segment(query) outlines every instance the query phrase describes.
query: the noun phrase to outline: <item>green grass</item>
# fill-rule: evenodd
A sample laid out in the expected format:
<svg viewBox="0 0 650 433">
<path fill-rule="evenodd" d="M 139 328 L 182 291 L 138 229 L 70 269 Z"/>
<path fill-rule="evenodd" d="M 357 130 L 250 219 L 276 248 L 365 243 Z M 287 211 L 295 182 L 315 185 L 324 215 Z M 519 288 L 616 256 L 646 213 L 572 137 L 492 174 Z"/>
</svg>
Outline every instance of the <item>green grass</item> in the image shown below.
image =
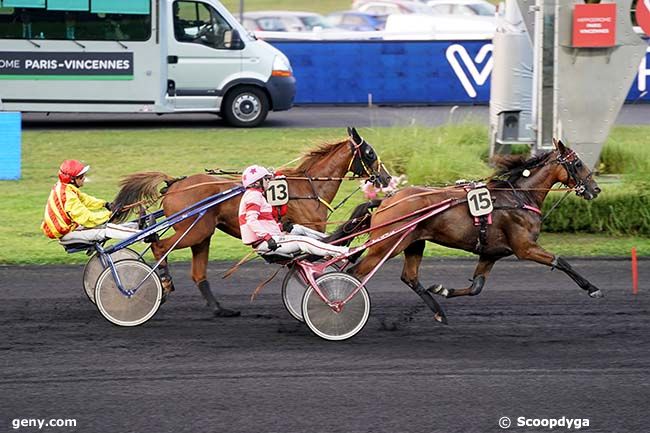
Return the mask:
<svg viewBox="0 0 650 433">
<path fill-rule="evenodd" d="M 58 166 L 63 159 L 73 158 L 81 159 L 92 166 L 84 192 L 109 200 L 117 193 L 119 179 L 134 172 L 157 170 L 176 176 L 202 172 L 204 168 L 225 168 L 240 169 L 251 163 L 276 166 L 293 159 L 303 151 L 321 143 L 337 141 L 345 137 L 344 128 L 320 129 L 259 129 L 250 130 L 204 130 L 176 129 L 133 131 L 118 130 L 100 131 L 25 131 L 23 139 L 22 180 L 0 182 L 0 263 L 83 263 L 88 259 L 82 254 L 67 255 L 57 243 L 47 239 L 39 230 L 43 208 L 51 187 L 55 183 Z M 487 129 L 482 125 L 465 124 L 438 128 L 407 127 L 395 128 L 364 128 L 361 132 L 389 165 L 394 173 L 408 173 L 410 182 L 415 184 L 452 182 L 459 177 L 478 178 L 491 172 L 483 161 L 487 151 Z M 541 243 L 551 250 L 564 255 L 627 255 L 632 246 L 636 246 L 640 255 L 650 255 L 650 239 L 641 237 L 620 237 L 589 235 L 544 234 Z M 238 259 L 249 251 L 238 240 L 219 233 L 214 237 L 210 259 Z M 640 154 L 648 150 L 642 144 L 650 129 L 615 128 L 610 141 L 620 148 L 636 141 Z M 345 220 L 351 208 L 363 199 L 359 193 L 347 205 L 331 217 L 332 221 Z M 426 252 L 430 255 L 467 255 L 461 252 L 430 246 Z M 338 200 L 355 188 L 357 182 L 346 182 L 339 195 Z M 172 260 L 187 260 L 190 256 L 189 250 L 173 252 Z M 628 168 L 629 174 L 638 177 L 634 167 Z"/>
</svg>

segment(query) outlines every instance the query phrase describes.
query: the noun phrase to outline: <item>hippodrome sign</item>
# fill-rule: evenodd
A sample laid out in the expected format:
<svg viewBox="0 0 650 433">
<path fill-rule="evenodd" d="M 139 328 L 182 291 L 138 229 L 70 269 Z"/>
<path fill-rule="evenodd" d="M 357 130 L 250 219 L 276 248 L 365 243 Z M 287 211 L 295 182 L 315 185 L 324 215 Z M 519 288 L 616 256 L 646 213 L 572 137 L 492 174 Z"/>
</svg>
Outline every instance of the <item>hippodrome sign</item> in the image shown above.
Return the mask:
<svg viewBox="0 0 650 433">
<path fill-rule="evenodd" d="M 573 47 L 613 47 L 616 43 L 616 4 L 578 4 L 574 6 L 573 19 L 573 28 L 572 43 Z"/>
</svg>

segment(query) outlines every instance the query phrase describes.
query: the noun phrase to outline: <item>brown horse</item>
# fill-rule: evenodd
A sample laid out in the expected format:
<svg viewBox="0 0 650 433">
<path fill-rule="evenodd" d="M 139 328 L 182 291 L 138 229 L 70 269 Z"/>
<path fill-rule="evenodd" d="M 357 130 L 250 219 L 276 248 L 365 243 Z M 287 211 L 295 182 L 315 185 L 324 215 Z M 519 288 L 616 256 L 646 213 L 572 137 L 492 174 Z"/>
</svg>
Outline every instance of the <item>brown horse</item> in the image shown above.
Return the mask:
<svg viewBox="0 0 650 433">
<path fill-rule="evenodd" d="M 562 258 L 544 250 L 537 242 L 542 221 L 540 208 L 550 189 L 558 182 L 575 189 L 576 194 L 587 200 L 595 198 L 600 191 L 590 171 L 573 151 L 567 148 L 560 142 L 555 142 L 557 149 L 527 160 L 523 158 L 502 161 L 503 170 L 497 173 L 486 185 L 493 199 L 494 207 L 491 224 L 481 223 L 477 226 L 474 217 L 470 215 L 466 189 L 457 187 L 434 190 L 418 187 L 407 188 L 384 200 L 372 217 L 370 224 L 378 229 L 372 231 L 370 239 L 376 238 L 417 217 L 418 211 L 449 199 L 452 205 L 449 209 L 419 223 L 392 253 L 391 258 L 403 251 L 405 256 L 401 280 L 417 293 L 434 312 L 436 321 L 447 323 L 445 313 L 431 294 L 436 294 L 449 298 L 454 296 L 479 295 L 495 262 L 504 257 L 514 254 L 520 259 L 530 260 L 562 270 L 592 297 L 602 297 L 601 291 L 580 275 Z M 479 260 L 470 286 L 462 289 L 445 288 L 438 284 L 425 289 L 417 278 L 426 240 L 445 246 L 479 254 Z M 392 247 L 391 242 L 381 242 L 369 248 L 367 254 L 349 271 L 355 276 L 362 277 L 369 273 Z M 414 212 L 415 216 L 391 223 L 401 216 L 407 215 Z"/>
<path fill-rule="evenodd" d="M 373 148 L 358 133 L 355 128 L 348 128 L 348 138 L 337 143 L 323 145 L 306 153 L 295 168 L 282 169 L 282 174 L 286 176 L 289 187 L 289 203 L 284 221 L 308 225 L 324 232 L 329 208 L 322 202 L 331 203 L 338 191 L 343 177 L 349 172 L 361 177 L 369 177 L 371 181 L 383 186 L 388 184 L 390 177 Z M 178 180 L 160 172 L 135 173 L 122 180 L 120 190 L 113 204 L 117 208 L 143 200 L 155 200 L 159 198 L 158 185 L 165 180 L 169 186 L 162 197 L 163 213 L 168 216 L 184 209 L 201 200 L 236 186 L 239 181 L 203 174 L 197 174 Z M 238 211 L 241 195 L 210 209 L 205 215 L 173 249 L 192 248 L 191 277 L 217 317 L 236 316 L 240 313 L 222 307 L 211 292 L 206 274 L 211 236 L 217 228 L 234 237 L 240 238 Z M 152 243 L 152 252 L 156 260 L 160 259 L 188 229 L 196 217 L 181 221 L 174 226 L 174 235 Z M 161 262 L 159 270 L 166 294 L 174 290 L 166 259 Z M 116 221 L 124 220 L 129 213 L 123 212 L 116 217 Z"/>
</svg>

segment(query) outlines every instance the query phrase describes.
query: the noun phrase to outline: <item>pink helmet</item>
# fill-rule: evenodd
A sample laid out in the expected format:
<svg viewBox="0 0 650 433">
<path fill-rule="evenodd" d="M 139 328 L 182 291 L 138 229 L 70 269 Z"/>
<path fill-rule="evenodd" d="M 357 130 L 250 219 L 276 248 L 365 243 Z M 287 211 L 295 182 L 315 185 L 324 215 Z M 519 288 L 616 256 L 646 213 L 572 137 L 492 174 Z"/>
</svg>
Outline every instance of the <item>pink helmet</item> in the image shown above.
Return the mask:
<svg viewBox="0 0 650 433">
<path fill-rule="evenodd" d="M 86 173 L 90 167 L 90 166 L 84 164 L 77 160 L 66 160 L 60 165 L 58 176 L 61 182 L 65 184 L 71 183 L 73 179 Z"/>
<path fill-rule="evenodd" d="M 261 166 L 257 165 L 252 165 L 245 169 L 242 175 L 242 182 L 243 186 L 247 188 L 256 182 L 262 179 L 266 176 L 272 176 L 270 172 L 265 168 Z"/>
</svg>

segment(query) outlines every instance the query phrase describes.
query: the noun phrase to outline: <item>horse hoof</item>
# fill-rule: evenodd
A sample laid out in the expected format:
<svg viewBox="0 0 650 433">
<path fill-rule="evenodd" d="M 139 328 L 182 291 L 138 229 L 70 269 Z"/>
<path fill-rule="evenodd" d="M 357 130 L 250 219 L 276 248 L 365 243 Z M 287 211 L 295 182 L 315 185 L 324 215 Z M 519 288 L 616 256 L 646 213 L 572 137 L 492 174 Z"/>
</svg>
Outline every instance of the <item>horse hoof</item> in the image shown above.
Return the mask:
<svg viewBox="0 0 650 433">
<path fill-rule="evenodd" d="M 434 320 L 445 325 L 448 325 L 448 321 L 446 316 L 442 314 L 438 313 L 437 312 L 434 316 Z"/>
<path fill-rule="evenodd" d="M 449 295 L 449 290 L 445 288 L 441 285 L 437 284 L 430 287 L 429 287 L 428 291 L 429 291 L 434 294 L 441 296 L 446 297 Z"/>
<path fill-rule="evenodd" d="M 237 317 L 241 315 L 240 311 L 231 310 L 226 308 L 222 308 L 220 309 L 214 310 L 214 316 L 217 317 Z"/>
<path fill-rule="evenodd" d="M 589 296 L 593 298 L 603 298 L 604 296 L 600 289 L 597 289 L 597 290 L 590 292 L 589 291 Z"/>
</svg>

